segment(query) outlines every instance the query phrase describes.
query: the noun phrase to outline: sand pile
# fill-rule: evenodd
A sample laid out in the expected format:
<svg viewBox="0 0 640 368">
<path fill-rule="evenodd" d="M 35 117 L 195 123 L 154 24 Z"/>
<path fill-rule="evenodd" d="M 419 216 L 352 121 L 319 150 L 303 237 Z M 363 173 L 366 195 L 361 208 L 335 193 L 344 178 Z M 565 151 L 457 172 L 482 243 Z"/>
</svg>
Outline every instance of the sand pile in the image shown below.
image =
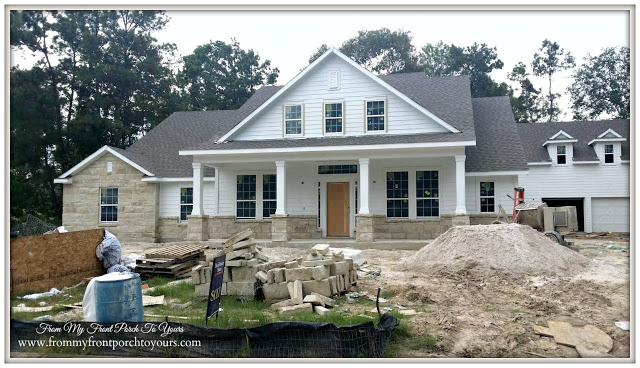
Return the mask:
<svg viewBox="0 0 640 368">
<path fill-rule="evenodd" d="M 451 274 L 468 273 L 475 276 L 508 275 L 553 275 L 564 276 L 574 274 L 583 270 L 588 260 L 582 255 L 550 240 L 541 233 L 526 225 L 512 224 L 497 224 L 495 225 L 482 225 L 464 226 L 452 228 L 418 251 L 415 255 L 404 260 L 402 266 L 405 270 L 428 273 L 440 273 Z"/>
</svg>

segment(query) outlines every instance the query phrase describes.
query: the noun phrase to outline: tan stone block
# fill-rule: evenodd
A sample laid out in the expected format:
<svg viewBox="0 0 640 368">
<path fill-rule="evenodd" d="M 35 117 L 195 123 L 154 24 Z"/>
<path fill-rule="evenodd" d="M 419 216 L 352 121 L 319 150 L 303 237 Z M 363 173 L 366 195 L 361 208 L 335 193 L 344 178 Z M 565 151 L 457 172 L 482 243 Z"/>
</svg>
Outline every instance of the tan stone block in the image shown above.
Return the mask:
<svg viewBox="0 0 640 368">
<path fill-rule="evenodd" d="M 315 305 L 319 305 L 323 307 L 325 306 L 325 305 L 322 299 L 320 299 L 317 293 L 316 295 L 310 294 L 311 295 L 306 295 L 303 300 L 303 303 L 310 303 L 315 306 Z"/>
<path fill-rule="evenodd" d="M 303 291 L 303 285 L 302 281 L 298 280 L 295 280 L 297 281 L 287 283 L 288 290 L 290 294 L 290 297 L 292 300 L 299 301 L 301 304 L 304 296 Z"/>
<path fill-rule="evenodd" d="M 320 254 L 323 255 L 326 255 L 329 251 L 329 244 L 316 244 L 310 249 L 315 250 Z"/>
<path fill-rule="evenodd" d="M 321 280 L 325 279 L 329 277 L 329 271 L 327 266 L 317 266 L 312 268 L 312 276 L 314 280 Z"/>
<path fill-rule="evenodd" d="M 302 287 L 303 295 L 308 295 L 314 293 L 314 292 L 321 295 L 327 296 L 331 296 L 331 290 L 330 285 L 328 279 L 317 281 L 318 280 L 309 281 L 302 281 Z"/>
<path fill-rule="evenodd" d="M 326 259 L 316 260 L 306 260 L 302 262 L 302 266 L 308 267 L 323 266 L 327 266 L 333 264 L 335 261 L 331 258 L 324 258 Z"/>
<path fill-rule="evenodd" d="M 270 308 L 273 310 L 275 310 L 280 309 L 280 308 L 289 306 L 298 305 L 302 303 L 301 299 L 300 301 L 299 301 L 291 299 L 288 299 L 283 301 L 272 304 Z"/>
<path fill-rule="evenodd" d="M 242 267 L 247 265 L 247 260 L 241 259 L 239 260 L 227 260 L 224 264 L 228 267 Z"/>
<path fill-rule="evenodd" d="M 274 283 L 275 281 L 275 273 L 273 269 L 269 269 L 267 272 L 267 282 L 270 283 Z"/>
<path fill-rule="evenodd" d="M 264 271 L 260 271 L 255 274 L 255 277 L 261 281 L 261 282 L 266 283 L 267 283 L 268 278 L 267 277 L 267 273 Z"/>
<path fill-rule="evenodd" d="M 351 268 L 348 261 L 344 261 L 340 262 L 336 262 L 328 267 L 330 267 L 330 275 L 340 275 L 348 273 Z"/>
<path fill-rule="evenodd" d="M 255 272 L 253 268 L 248 267 L 235 267 L 231 268 L 231 278 L 233 282 L 241 281 L 244 282 L 256 282 Z"/>
<path fill-rule="evenodd" d="M 300 268 L 285 269 L 286 281 L 292 281 L 297 280 L 306 281 L 313 280 L 313 268 L 307 267 L 298 267 Z"/>
<path fill-rule="evenodd" d="M 307 312 L 311 313 L 313 310 L 312 305 L 308 303 L 303 304 L 280 308 L 280 314 L 286 315 L 297 314 Z"/>
<path fill-rule="evenodd" d="M 330 283 L 331 294 L 333 295 L 338 294 L 337 281 L 337 277 L 335 276 L 330 276 L 328 279 Z"/>
<path fill-rule="evenodd" d="M 323 315 L 327 314 L 331 312 L 330 310 L 322 306 L 317 305 L 313 307 L 315 313 L 319 315 Z"/>
<path fill-rule="evenodd" d="M 233 281 L 235 282 L 230 282 L 226 283 L 227 287 L 227 294 L 230 296 L 249 296 L 253 297 L 255 294 L 255 282 L 237 282 Z"/>
<path fill-rule="evenodd" d="M 293 261 L 285 263 L 285 268 L 288 269 L 296 268 L 300 266 L 297 261 Z"/>
<path fill-rule="evenodd" d="M 284 268 L 276 268 L 278 269 L 274 269 L 274 282 L 277 283 L 285 282 L 286 281 L 285 270 Z"/>
<path fill-rule="evenodd" d="M 318 297 L 323 302 L 325 307 L 333 307 L 335 303 L 335 302 L 332 298 L 313 292 L 309 295 L 313 295 Z"/>
<path fill-rule="evenodd" d="M 263 292 L 265 299 L 270 301 L 275 300 L 279 300 L 288 299 L 290 296 L 287 283 L 279 283 L 265 284 L 262 286 Z"/>
</svg>

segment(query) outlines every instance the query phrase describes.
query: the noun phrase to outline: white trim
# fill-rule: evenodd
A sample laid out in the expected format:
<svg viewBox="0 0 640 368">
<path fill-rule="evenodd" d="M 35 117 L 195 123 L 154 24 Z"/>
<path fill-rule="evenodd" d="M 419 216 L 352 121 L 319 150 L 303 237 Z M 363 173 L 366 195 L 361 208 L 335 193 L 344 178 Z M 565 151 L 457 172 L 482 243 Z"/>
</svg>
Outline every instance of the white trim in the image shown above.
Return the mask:
<svg viewBox="0 0 640 368">
<path fill-rule="evenodd" d="M 529 166 L 548 166 L 552 165 L 552 162 L 530 162 L 526 164 Z"/>
<path fill-rule="evenodd" d="M 447 123 L 412 100 L 373 74 L 351 59 L 334 48 L 331 48 L 303 70 L 295 77 L 273 95 L 266 101 L 224 135 L 216 141 L 220 143 L 225 141 L 262 111 L 296 83 L 311 70 L 314 68 L 331 54 L 336 55 L 388 90 L 396 95 L 403 100 L 453 133 L 459 133 L 460 131 Z"/>
<path fill-rule="evenodd" d="M 154 174 L 146 170 L 137 164 L 116 151 L 110 147 L 105 145 L 89 156 L 57 178 L 62 179 L 76 172 L 81 170 L 95 160 L 100 157 L 107 152 L 112 154 L 123 161 L 140 171 L 144 174 L 148 176 L 155 176 Z"/>
<path fill-rule="evenodd" d="M 142 181 L 145 182 L 191 182 L 193 181 L 193 177 L 183 177 L 169 178 L 155 177 L 152 177 L 148 178 L 143 178 Z M 216 181 L 215 177 L 207 177 L 202 179 L 205 182 L 214 182 Z"/>
<path fill-rule="evenodd" d="M 613 134 L 614 135 L 618 138 L 622 138 L 624 137 L 613 130 L 614 129 L 609 128 L 608 130 L 598 136 L 597 139 L 600 139 L 609 133 Z"/>
<path fill-rule="evenodd" d="M 625 164 L 629 164 L 630 162 L 630 160 L 621 160 L 620 163 Z"/>
<path fill-rule="evenodd" d="M 550 136 L 549 140 L 553 140 L 561 134 L 565 135 L 568 139 L 576 139 L 570 135 L 562 130 L 560 130 L 560 131 L 551 137 Z"/>
<path fill-rule="evenodd" d="M 55 179 L 54 180 L 54 184 L 72 184 L 72 178 L 68 178 L 64 179 L 57 178 Z"/>
<path fill-rule="evenodd" d="M 492 171 L 488 172 L 468 172 L 464 175 L 467 177 L 490 176 L 510 176 L 525 175 L 529 172 L 527 171 Z"/>
<path fill-rule="evenodd" d="M 304 103 L 284 103 L 283 106 L 283 123 L 284 121 L 283 127 L 284 131 L 283 132 L 283 137 L 288 138 L 294 138 L 303 137 L 303 129 L 304 111 L 303 107 Z M 286 119 L 286 107 L 292 107 L 295 106 L 300 106 L 300 119 Z M 292 133 L 290 134 L 286 133 L 287 125 L 286 127 L 287 121 L 300 121 L 300 133 Z"/>
<path fill-rule="evenodd" d="M 318 147 L 273 148 L 271 149 L 246 149 L 224 150 L 183 150 L 179 151 L 179 155 L 211 155 L 218 156 L 227 155 L 276 153 L 301 152 L 321 152 L 344 151 L 376 150 L 397 149 L 425 148 L 440 147 L 454 147 L 475 146 L 477 141 L 459 141 L 455 142 L 442 142 L 420 143 L 381 144 L 373 145 L 330 146 Z"/>
<path fill-rule="evenodd" d="M 573 163 L 574 165 L 587 164 L 598 164 L 601 162 L 599 161 L 575 161 L 574 159 Z"/>
<path fill-rule="evenodd" d="M 364 109 L 365 117 L 364 115 L 365 134 L 376 134 L 387 133 L 387 118 L 386 120 L 387 112 L 387 101 L 386 97 L 379 99 L 365 99 L 364 104 Z M 369 115 L 366 113 L 368 112 L 367 107 L 367 102 L 379 102 L 383 102 L 383 109 L 384 111 L 382 115 L 371 115 L 371 117 L 383 117 L 384 125 L 382 130 L 368 130 L 368 119 Z"/>
<path fill-rule="evenodd" d="M 579 141 L 576 139 L 569 139 L 567 140 L 552 140 L 554 141 L 549 140 L 545 142 L 542 146 L 544 147 L 548 144 L 561 144 L 572 143 L 576 143 Z"/>
<path fill-rule="evenodd" d="M 589 142 L 588 145 L 592 145 L 593 143 L 600 142 L 621 142 L 626 141 L 626 138 L 596 138 Z"/>
</svg>

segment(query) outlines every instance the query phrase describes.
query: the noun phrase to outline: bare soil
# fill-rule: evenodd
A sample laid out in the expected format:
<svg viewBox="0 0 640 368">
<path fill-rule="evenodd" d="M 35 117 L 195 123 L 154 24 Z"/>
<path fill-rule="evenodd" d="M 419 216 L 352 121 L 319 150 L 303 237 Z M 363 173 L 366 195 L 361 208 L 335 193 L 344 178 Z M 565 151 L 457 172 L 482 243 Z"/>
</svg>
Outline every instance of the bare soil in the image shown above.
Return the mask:
<svg viewBox="0 0 640 368">
<path fill-rule="evenodd" d="M 360 279 L 357 289 L 367 291 L 374 296 L 379 286 L 388 302 L 383 304 L 394 309 L 411 308 L 419 312 L 408 323 L 412 334 L 436 336 L 436 346 L 432 348 L 410 346 L 397 353 L 403 357 L 514 357 L 518 358 L 563 357 L 577 358 L 578 354 L 573 348 L 557 345 L 552 338 L 542 337 L 533 333 L 533 325 L 547 325 L 548 320 L 569 321 L 575 326 L 590 324 L 601 329 L 614 339 L 611 357 L 630 358 L 630 333 L 615 326 L 615 321 L 629 321 L 630 315 L 629 237 L 616 235 L 610 237 L 588 238 L 582 235 L 571 239 L 588 261 L 587 266 L 577 273 L 569 276 L 527 275 L 510 275 L 500 274 L 479 276 L 472 273 L 436 274 L 404 270 L 402 263 L 416 255 L 417 251 L 395 250 L 364 250 L 363 254 L 369 270 L 382 269 L 381 276 L 375 277 L 359 271 Z M 275 259 L 283 259 L 306 252 L 302 249 L 278 248 L 264 248 L 264 252 Z M 123 243 L 123 253 L 141 254 L 159 244 Z M 626 248 L 627 252 L 613 249 L 606 246 Z"/>
</svg>

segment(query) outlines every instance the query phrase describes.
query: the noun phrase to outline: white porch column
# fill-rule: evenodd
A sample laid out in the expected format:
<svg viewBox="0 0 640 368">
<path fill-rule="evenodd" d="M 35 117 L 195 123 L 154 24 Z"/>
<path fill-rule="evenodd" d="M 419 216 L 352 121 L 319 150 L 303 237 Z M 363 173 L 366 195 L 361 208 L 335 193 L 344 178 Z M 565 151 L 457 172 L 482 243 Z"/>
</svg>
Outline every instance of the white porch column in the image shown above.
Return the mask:
<svg viewBox="0 0 640 368">
<path fill-rule="evenodd" d="M 359 170 L 360 174 L 359 178 L 360 196 L 360 206 L 358 214 L 369 214 L 369 162 L 369 158 L 359 158 Z"/>
<path fill-rule="evenodd" d="M 199 216 L 203 215 L 203 163 L 192 163 L 193 169 L 193 207 L 191 215 L 195 216 Z"/>
<path fill-rule="evenodd" d="M 465 188 L 466 190 L 465 177 L 465 165 L 466 155 L 455 155 L 456 171 L 456 204 L 455 215 L 464 215 L 467 213 L 466 209 L 466 205 L 465 201 L 466 197 Z"/>
<path fill-rule="evenodd" d="M 214 181 L 215 189 L 215 195 L 214 212 L 217 216 L 219 213 L 219 185 L 220 181 L 219 177 L 220 175 L 220 171 L 219 167 L 215 167 L 215 183 Z"/>
<path fill-rule="evenodd" d="M 276 171 L 277 191 L 277 198 L 276 205 L 277 205 L 275 213 L 277 215 L 286 215 L 286 165 L 285 161 L 275 161 L 276 167 L 277 173 Z"/>
</svg>

